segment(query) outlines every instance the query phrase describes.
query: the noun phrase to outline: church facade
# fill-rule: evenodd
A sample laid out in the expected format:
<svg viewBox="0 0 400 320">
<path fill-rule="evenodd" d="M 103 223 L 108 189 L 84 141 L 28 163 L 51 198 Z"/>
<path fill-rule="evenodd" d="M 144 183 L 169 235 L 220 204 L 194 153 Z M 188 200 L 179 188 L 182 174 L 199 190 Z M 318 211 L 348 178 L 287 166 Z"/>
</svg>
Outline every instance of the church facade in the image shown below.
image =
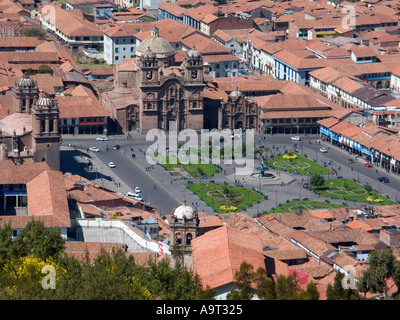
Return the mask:
<svg viewBox="0 0 400 320">
<path fill-rule="evenodd" d="M 205 96 L 206 88 L 213 80 L 209 70 L 209 65 L 205 63 L 199 51 L 194 48 L 187 52 L 183 62 L 178 67 L 175 62 L 175 51 L 165 39 L 159 36 L 158 27 L 153 27 L 151 36 L 143 41 L 137 48 L 135 58 L 127 59 L 122 63 L 114 65 L 114 88 L 106 94 L 105 105 L 110 111 L 120 130 L 125 132 L 138 129 L 142 132 L 147 132 L 152 129 L 160 129 L 166 131 L 179 131 L 185 129 L 193 129 L 198 131 L 202 129 L 247 128 L 257 128 L 258 110 L 257 105 L 244 102 L 246 98 L 240 96 L 240 92 L 236 92 L 224 102 L 222 98 L 226 93 L 211 100 Z M 242 106 L 236 114 L 237 105 Z"/>
<path fill-rule="evenodd" d="M 12 89 L 12 102 L 11 114 L 0 120 L 0 160 L 5 160 L 10 159 L 16 164 L 36 162 L 46 162 L 51 170 L 60 170 L 60 142 L 61 138 L 59 132 L 59 111 L 56 101 L 45 93 L 40 95 L 37 83 L 25 74 L 19 81 L 15 83 Z"/>
</svg>

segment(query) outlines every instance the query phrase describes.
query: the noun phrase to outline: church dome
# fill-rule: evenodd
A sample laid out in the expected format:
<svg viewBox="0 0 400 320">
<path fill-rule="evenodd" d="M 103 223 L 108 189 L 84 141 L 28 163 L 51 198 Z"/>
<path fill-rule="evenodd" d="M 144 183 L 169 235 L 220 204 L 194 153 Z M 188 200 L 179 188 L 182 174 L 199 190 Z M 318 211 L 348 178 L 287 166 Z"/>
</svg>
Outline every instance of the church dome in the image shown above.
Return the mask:
<svg viewBox="0 0 400 320">
<path fill-rule="evenodd" d="M 151 36 L 143 40 L 137 48 L 136 52 L 137 56 L 141 57 L 147 52 L 148 48 L 155 54 L 157 58 L 163 58 L 170 57 L 175 55 L 175 51 L 167 40 L 159 36 L 158 28 L 154 25 L 151 32 Z"/>
<path fill-rule="evenodd" d="M 150 47 L 148 47 L 146 51 L 142 56 L 142 58 L 148 60 L 152 60 L 156 58 L 156 54 L 152 51 Z"/>
<path fill-rule="evenodd" d="M 188 51 L 187 56 L 188 58 L 193 59 L 197 59 L 201 58 L 201 55 L 199 51 L 193 47 L 192 49 Z"/>
<path fill-rule="evenodd" d="M 184 218 L 188 219 L 192 219 L 194 216 L 195 211 L 194 210 L 191 206 L 188 206 L 184 204 L 176 208 L 173 215 L 178 219 L 184 219 Z"/>
<path fill-rule="evenodd" d="M 236 100 L 237 99 L 242 95 L 241 90 L 240 92 L 236 86 L 235 89 L 229 94 L 229 98 L 232 100 Z"/>
<path fill-rule="evenodd" d="M 51 98 L 50 98 L 48 94 L 44 93 L 37 101 L 37 107 L 40 109 L 51 109 L 55 104 L 55 100 Z"/>
<path fill-rule="evenodd" d="M 24 73 L 22 77 L 17 83 L 18 86 L 22 88 L 32 88 L 36 86 L 35 82 L 26 74 Z"/>
</svg>

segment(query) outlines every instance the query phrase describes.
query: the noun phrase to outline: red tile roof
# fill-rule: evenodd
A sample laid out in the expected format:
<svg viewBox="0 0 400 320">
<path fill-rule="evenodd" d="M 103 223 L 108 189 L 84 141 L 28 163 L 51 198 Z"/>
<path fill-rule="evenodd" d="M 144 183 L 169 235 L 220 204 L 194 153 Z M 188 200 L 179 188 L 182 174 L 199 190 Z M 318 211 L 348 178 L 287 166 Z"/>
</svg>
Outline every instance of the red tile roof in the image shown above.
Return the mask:
<svg viewBox="0 0 400 320">
<path fill-rule="evenodd" d="M 244 233 L 240 231 L 227 226 L 223 226 L 214 230 L 208 232 L 203 235 L 192 240 L 192 245 L 193 269 L 199 276 L 204 287 L 216 288 L 233 282 L 236 273 L 239 269 L 242 262 L 247 262 L 251 264 L 256 271 L 259 267 L 265 269 L 263 250 L 263 245 L 260 239 Z"/>
</svg>

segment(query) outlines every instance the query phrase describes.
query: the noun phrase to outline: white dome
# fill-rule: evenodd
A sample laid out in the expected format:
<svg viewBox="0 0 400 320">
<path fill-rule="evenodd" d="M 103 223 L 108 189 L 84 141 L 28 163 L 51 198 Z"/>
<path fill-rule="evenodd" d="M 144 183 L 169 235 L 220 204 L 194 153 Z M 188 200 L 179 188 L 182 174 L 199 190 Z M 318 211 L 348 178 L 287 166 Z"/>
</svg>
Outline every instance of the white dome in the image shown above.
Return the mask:
<svg viewBox="0 0 400 320">
<path fill-rule="evenodd" d="M 181 205 L 174 210 L 174 216 L 178 219 L 184 219 L 184 218 L 188 219 L 192 219 L 194 216 L 194 210 L 192 207 L 185 205 Z"/>
</svg>

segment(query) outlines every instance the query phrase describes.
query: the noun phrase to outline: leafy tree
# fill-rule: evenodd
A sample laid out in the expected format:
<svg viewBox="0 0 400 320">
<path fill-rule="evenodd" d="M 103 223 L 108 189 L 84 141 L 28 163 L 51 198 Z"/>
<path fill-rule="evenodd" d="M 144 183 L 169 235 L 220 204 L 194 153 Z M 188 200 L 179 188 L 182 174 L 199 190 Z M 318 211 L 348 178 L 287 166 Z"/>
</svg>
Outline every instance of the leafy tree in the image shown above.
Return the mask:
<svg viewBox="0 0 400 320">
<path fill-rule="evenodd" d="M 392 251 L 388 250 L 383 251 L 372 251 L 369 256 L 369 268 L 363 272 L 363 276 L 359 279 L 358 288 L 359 291 L 365 293 L 369 292 L 374 293 L 383 293 L 387 296 L 387 291 L 386 280 L 391 277 L 392 277 L 396 285 L 399 286 L 400 284 L 400 263 L 396 259 Z"/>
<path fill-rule="evenodd" d="M 325 181 L 325 180 L 322 175 L 316 174 L 314 176 L 313 174 L 310 180 L 310 184 L 316 187 L 320 187 L 324 185 Z"/>
<path fill-rule="evenodd" d="M 327 300 L 351 300 L 358 299 L 358 295 L 356 291 L 350 288 L 345 288 L 343 285 L 344 274 L 337 272 L 334 279 L 334 285 L 328 284 L 327 290 L 326 292 Z"/>
<path fill-rule="evenodd" d="M 307 285 L 306 291 L 308 300 L 318 300 L 319 298 L 319 293 L 316 284 L 313 282 L 309 282 Z"/>
<path fill-rule="evenodd" d="M 365 187 L 365 190 L 368 194 L 372 193 L 373 189 L 371 185 L 369 184 L 368 183 Z"/>
<path fill-rule="evenodd" d="M 293 273 L 286 277 L 283 275 L 279 275 L 276 282 L 276 299 L 279 300 L 295 300 L 297 299 L 297 295 L 301 292 L 301 289 L 298 281 L 298 277 L 296 273 Z"/>
<path fill-rule="evenodd" d="M 256 293 L 259 298 L 265 300 L 276 300 L 275 284 L 273 280 L 267 277 L 267 274 L 265 270 L 261 268 L 258 268 L 254 276 L 256 285 Z"/>
<path fill-rule="evenodd" d="M 53 74 L 53 70 L 47 65 L 40 65 L 38 68 L 37 73 L 41 74 L 45 74 L 47 73 L 52 75 Z"/>
<path fill-rule="evenodd" d="M 11 259 L 12 255 L 12 230 L 11 225 L 9 222 L 8 224 L 3 227 L 5 228 L 0 228 L 0 269 Z"/>
<path fill-rule="evenodd" d="M 14 251 L 13 255 L 17 257 L 26 256 L 32 254 L 41 259 L 45 260 L 50 257 L 56 257 L 64 250 L 65 240 L 61 238 L 59 228 L 46 228 L 42 221 L 30 221 L 27 225 L 18 235 L 14 241 L 12 246 Z"/>
<path fill-rule="evenodd" d="M 45 40 L 46 34 L 44 30 L 36 28 L 32 27 L 34 28 L 29 28 L 25 30 L 24 35 L 26 37 L 38 37 L 38 39 L 43 40 Z"/>
<path fill-rule="evenodd" d="M 254 269 L 252 265 L 246 262 L 242 262 L 239 270 L 235 274 L 235 282 L 238 288 L 233 289 L 231 294 L 228 294 L 227 299 L 230 300 L 251 300 L 253 296 L 253 290 L 251 286 L 254 279 L 254 273 L 253 269 Z"/>
</svg>

